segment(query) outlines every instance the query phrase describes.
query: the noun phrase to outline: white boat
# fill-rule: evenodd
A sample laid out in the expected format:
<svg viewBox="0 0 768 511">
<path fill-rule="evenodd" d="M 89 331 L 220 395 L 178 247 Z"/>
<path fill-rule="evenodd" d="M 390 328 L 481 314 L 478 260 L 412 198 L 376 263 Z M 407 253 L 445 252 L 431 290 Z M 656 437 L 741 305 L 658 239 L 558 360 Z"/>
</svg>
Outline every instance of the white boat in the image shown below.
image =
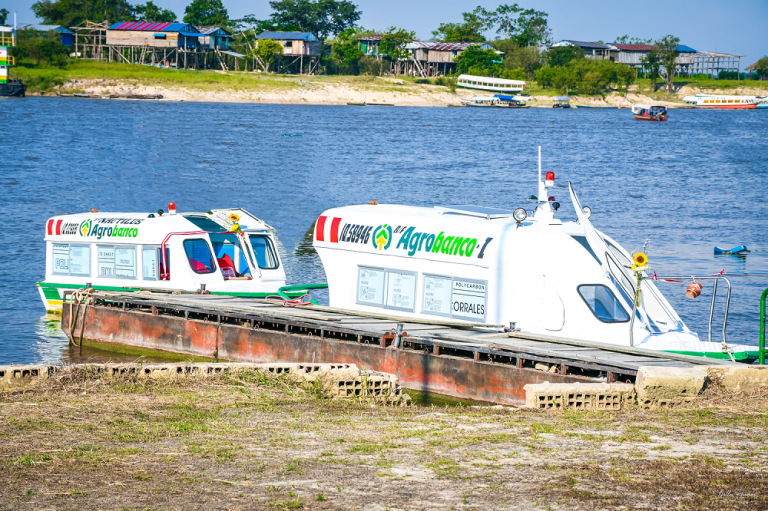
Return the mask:
<svg viewBox="0 0 768 511">
<path fill-rule="evenodd" d="M 682 99 L 687 104 L 708 108 L 719 109 L 755 109 L 759 101 L 756 96 L 740 96 L 718 95 L 709 95 L 702 94 L 693 96 L 687 96 Z"/>
<path fill-rule="evenodd" d="M 378 315 L 393 315 L 401 318 L 466 324 L 490 330 L 517 329 L 532 334 L 722 358 L 750 359 L 756 357 L 757 347 L 730 343 L 725 347 L 719 342 L 705 342 L 684 323 L 647 273 L 643 272 L 639 305 L 635 303 L 637 276 L 632 272 L 633 255 L 608 235 L 593 227 L 589 208 L 583 207 L 570 185 L 570 197 L 579 221 L 563 222 L 557 218 L 558 202 L 549 195 L 554 185 L 554 173 L 548 172 L 543 183 L 540 168 L 538 198 L 530 214 L 521 207 L 513 211 L 476 206 L 452 206 L 419 207 L 400 205 L 360 205 L 335 208 L 323 212 L 317 223 L 314 244 L 327 274 L 331 307 Z"/>
<path fill-rule="evenodd" d="M 521 92 L 525 90 L 525 81 L 503 79 L 497 78 L 468 75 L 461 74 L 457 80 L 457 86 L 460 88 L 507 93 Z"/>
<path fill-rule="evenodd" d="M 96 290 L 133 291 L 148 289 L 155 290 L 204 291 L 208 293 L 250 297 L 264 297 L 278 292 L 285 284 L 286 277 L 271 226 L 242 209 L 223 209 L 200 213 L 176 213 L 175 204 L 170 203 L 168 213 L 104 213 L 96 212 L 56 216 L 48 220 L 46 226 L 46 263 L 45 280 L 37 284 L 46 309 L 52 312 L 61 311 L 63 292 L 89 286 Z"/>
<path fill-rule="evenodd" d="M 498 99 L 494 97 L 488 96 L 475 96 L 469 100 L 461 103 L 468 107 L 474 107 L 493 108 L 498 106 Z"/>
</svg>

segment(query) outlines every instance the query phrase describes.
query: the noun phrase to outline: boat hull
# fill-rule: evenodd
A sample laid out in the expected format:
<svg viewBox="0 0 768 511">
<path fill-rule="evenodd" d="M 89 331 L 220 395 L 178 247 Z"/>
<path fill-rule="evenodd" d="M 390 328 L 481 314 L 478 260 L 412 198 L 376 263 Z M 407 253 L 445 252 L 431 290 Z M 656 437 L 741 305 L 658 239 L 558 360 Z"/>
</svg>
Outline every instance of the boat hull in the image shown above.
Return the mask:
<svg viewBox="0 0 768 511">
<path fill-rule="evenodd" d="M 667 117 L 655 117 L 651 116 L 634 114 L 634 116 L 635 120 L 646 121 L 656 122 L 661 121 L 667 121 Z"/>
<path fill-rule="evenodd" d="M 712 109 L 731 110 L 735 110 L 756 109 L 758 104 L 752 103 L 753 104 L 741 105 L 698 105 L 698 108 L 703 109 Z"/>
<path fill-rule="evenodd" d="M 0 97 L 25 97 L 26 85 L 19 80 L 12 80 L 7 83 L 0 83 Z"/>
<path fill-rule="evenodd" d="M 86 286 L 75 284 L 42 283 L 36 283 L 44 306 L 47 312 L 56 314 L 60 314 L 62 310 L 63 298 L 63 292 L 81 289 Z M 246 298 L 263 298 L 280 294 L 280 288 L 275 288 L 274 291 L 266 292 L 234 292 L 210 291 L 210 295 L 236 296 Z M 135 292 L 148 289 L 146 288 L 139 288 L 115 287 L 94 285 L 92 288 L 98 291 L 129 292 Z M 306 294 L 306 290 L 300 290 L 298 291 L 281 291 L 287 296 L 291 298 L 297 298 Z M 168 292 L 170 290 L 164 289 L 156 289 L 160 291 Z M 188 292 L 193 292 L 196 290 L 188 290 Z"/>
</svg>

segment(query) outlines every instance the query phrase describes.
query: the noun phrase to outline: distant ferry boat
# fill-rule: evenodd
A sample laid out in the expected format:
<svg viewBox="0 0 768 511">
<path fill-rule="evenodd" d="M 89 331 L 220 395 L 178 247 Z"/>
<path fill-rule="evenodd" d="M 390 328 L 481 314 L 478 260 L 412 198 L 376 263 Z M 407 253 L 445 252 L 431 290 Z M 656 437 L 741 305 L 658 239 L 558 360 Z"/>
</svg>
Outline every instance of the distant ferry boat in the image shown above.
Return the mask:
<svg viewBox="0 0 768 511">
<path fill-rule="evenodd" d="M 463 74 L 458 77 L 457 86 L 461 88 L 499 92 L 521 92 L 525 90 L 525 81 L 503 79 L 499 78 L 465 75 Z"/>
<path fill-rule="evenodd" d="M 694 96 L 686 96 L 683 100 L 685 103 L 701 107 L 720 109 L 755 109 L 758 103 L 762 100 L 755 96 L 737 96 L 715 95 L 698 95 Z"/>
</svg>

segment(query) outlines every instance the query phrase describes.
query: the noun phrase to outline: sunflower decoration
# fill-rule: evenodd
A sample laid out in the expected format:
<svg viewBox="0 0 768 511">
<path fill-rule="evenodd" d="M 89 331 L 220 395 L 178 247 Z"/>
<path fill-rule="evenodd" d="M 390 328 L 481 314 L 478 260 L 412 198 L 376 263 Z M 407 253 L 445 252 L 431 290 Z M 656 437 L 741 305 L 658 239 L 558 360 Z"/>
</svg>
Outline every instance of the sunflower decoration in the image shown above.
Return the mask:
<svg viewBox="0 0 768 511">
<path fill-rule="evenodd" d="M 643 252 L 638 252 L 633 255 L 633 269 L 642 268 L 646 267 L 648 260 L 647 255 Z"/>
<path fill-rule="evenodd" d="M 233 222 L 235 224 L 239 223 L 240 219 L 239 215 L 235 213 L 231 213 L 229 216 L 229 220 Z"/>
<path fill-rule="evenodd" d="M 649 270 L 648 261 L 648 257 L 646 253 L 650 240 L 646 240 L 642 251 L 634 252 L 632 255 L 632 264 L 631 268 L 637 280 L 637 284 L 635 301 L 639 307 L 640 304 L 640 290 L 643 277 L 643 272 Z"/>
</svg>

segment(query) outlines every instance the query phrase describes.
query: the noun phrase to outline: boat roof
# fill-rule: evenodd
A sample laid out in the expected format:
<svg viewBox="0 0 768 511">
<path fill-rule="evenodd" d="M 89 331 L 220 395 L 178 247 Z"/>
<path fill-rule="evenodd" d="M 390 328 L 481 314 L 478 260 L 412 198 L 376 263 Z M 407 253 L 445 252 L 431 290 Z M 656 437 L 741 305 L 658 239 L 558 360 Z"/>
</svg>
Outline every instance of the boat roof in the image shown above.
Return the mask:
<svg viewBox="0 0 768 511">
<path fill-rule="evenodd" d="M 168 233 L 221 233 L 230 231 L 235 222 L 229 218 L 232 213 L 239 217 L 238 224 L 244 232 L 267 232 L 273 229 L 270 226 L 241 208 L 211 210 L 207 212 L 194 212 L 170 214 L 123 212 L 90 212 L 56 216 L 49 219 L 46 224 L 46 240 L 77 241 L 85 242 L 96 241 L 103 243 L 111 241 L 137 243 L 159 243 Z"/>
<path fill-rule="evenodd" d="M 570 98 L 566 96 L 560 96 L 556 97 L 553 97 L 552 100 L 554 101 L 569 102 L 570 100 Z"/>
<path fill-rule="evenodd" d="M 527 83 L 525 81 L 504 79 L 500 78 L 487 77 L 481 76 L 467 75 L 463 74 L 458 77 L 458 80 L 476 80 L 481 81 L 486 83 L 501 84 L 509 84 L 524 85 Z"/>
<path fill-rule="evenodd" d="M 637 104 L 633 105 L 633 108 L 642 108 L 646 109 L 657 108 L 666 108 L 665 106 L 661 105 L 638 104 Z"/>
</svg>

